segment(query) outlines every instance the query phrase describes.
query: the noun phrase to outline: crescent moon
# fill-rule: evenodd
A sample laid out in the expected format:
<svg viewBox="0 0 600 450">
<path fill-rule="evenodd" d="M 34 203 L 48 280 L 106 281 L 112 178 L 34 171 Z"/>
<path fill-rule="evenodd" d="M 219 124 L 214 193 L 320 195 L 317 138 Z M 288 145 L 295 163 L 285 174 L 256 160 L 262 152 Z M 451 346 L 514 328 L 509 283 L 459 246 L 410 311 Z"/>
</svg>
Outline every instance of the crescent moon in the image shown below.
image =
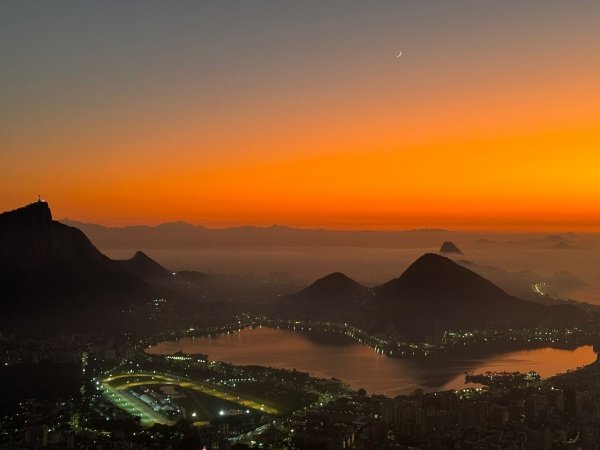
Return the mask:
<svg viewBox="0 0 600 450">
<path fill-rule="evenodd" d="M 396 57 L 398 58 L 402 56 L 402 51 L 400 51 L 398 55 Z"/>
</svg>

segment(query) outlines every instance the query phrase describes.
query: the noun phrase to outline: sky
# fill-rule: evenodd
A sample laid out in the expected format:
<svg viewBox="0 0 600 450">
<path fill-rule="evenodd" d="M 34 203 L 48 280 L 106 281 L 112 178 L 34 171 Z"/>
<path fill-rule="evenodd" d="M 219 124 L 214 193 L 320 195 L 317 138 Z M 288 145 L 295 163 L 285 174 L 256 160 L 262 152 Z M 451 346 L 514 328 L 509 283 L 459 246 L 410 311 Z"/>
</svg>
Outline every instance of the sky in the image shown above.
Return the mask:
<svg viewBox="0 0 600 450">
<path fill-rule="evenodd" d="M 457 1 L 438 0 L 362 1 L 45 1 L 5 0 L 0 5 L 0 210 L 10 210 L 41 197 L 49 201 L 55 217 L 112 225 L 149 224 L 178 220 L 215 227 L 251 224 L 352 229 L 396 229 L 428 227 L 459 229 L 600 231 L 600 2 L 579 0 Z"/>
</svg>

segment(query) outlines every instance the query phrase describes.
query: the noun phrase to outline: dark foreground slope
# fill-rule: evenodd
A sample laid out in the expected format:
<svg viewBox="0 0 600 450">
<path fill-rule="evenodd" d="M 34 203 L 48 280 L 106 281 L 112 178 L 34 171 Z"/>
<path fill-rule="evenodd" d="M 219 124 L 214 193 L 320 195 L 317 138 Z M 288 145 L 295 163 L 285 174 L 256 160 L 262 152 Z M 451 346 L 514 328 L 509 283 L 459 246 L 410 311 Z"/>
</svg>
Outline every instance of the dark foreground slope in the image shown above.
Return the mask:
<svg viewBox="0 0 600 450">
<path fill-rule="evenodd" d="M 313 310 L 313 318 L 326 318 L 330 320 L 350 320 L 355 324 L 377 331 L 383 331 L 413 338 L 420 338 L 449 329 L 474 329 L 530 326 L 544 324 L 570 323 L 582 319 L 583 313 L 570 305 L 546 306 L 512 297 L 483 277 L 445 257 L 435 254 L 425 254 L 414 262 L 401 276 L 371 290 L 355 287 L 347 281 L 322 286 L 318 281 L 310 287 L 292 296 L 283 297 L 280 304 L 280 313 L 302 311 L 307 315 Z"/>
</svg>

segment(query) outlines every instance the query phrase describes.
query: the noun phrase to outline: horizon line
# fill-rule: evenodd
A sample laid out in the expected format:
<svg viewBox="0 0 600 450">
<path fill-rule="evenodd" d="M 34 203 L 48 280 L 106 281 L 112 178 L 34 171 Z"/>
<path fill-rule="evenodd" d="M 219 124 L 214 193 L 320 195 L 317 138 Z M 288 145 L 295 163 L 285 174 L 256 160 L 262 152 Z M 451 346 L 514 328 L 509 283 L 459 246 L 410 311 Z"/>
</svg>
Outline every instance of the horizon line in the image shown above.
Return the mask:
<svg viewBox="0 0 600 450">
<path fill-rule="evenodd" d="M 342 227 L 300 226 L 273 223 L 269 225 L 252 224 L 213 226 L 214 227 L 194 223 L 184 220 L 176 220 L 160 222 L 153 224 L 144 223 L 118 224 L 114 225 L 96 222 L 91 222 L 65 217 L 60 219 L 53 219 L 62 222 L 69 222 L 84 225 L 96 226 L 108 229 L 147 228 L 157 228 L 167 225 L 181 224 L 201 230 L 212 231 L 222 231 L 247 228 L 265 230 L 281 228 L 296 231 L 317 231 L 347 233 L 359 233 L 363 232 L 376 233 L 403 233 L 420 232 L 443 233 L 463 233 L 468 234 L 489 233 L 510 235 L 515 234 L 544 234 L 567 235 L 571 234 L 588 235 L 600 234 L 600 229 L 593 231 L 575 231 L 571 229 L 535 229 L 508 227 L 486 227 L 454 228 L 431 227 L 387 228 Z"/>
</svg>

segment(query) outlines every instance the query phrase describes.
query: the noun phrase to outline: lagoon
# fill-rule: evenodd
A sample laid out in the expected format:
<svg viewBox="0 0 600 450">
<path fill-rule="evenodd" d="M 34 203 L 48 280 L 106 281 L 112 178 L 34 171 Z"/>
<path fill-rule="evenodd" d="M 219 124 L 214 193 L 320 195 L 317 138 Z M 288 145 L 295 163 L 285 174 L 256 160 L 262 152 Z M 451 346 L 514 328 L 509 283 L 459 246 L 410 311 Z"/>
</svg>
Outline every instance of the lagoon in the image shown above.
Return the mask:
<svg viewBox="0 0 600 450">
<path fill-rule="evenodd" d="M 315 377 L 339 379 L 356 389 L 363 388 L 370 394 L 383 394 L 389 396 L 412 393 L 416 389 L 431 391 L 465 388 L 465 372 L 536 371 L 544 378 L 595 362 L 596 356 L 591 345 L 585 345 L 572 350 L 546 348 L 499 353 L 481 358 L 458 358 L 432 362 L 394 358 L 376 352 L 372 348 L 348 339 L 325 339 L 321 336 L 313 336 L 292 330 L 263 327 L 255 327 L 209 337 L 192 337 L 162 342 L 148 349 L 148 353 L 167 355 L 178 352 L 207 354 L 211 360 L 217 360 L 240 365 L 256 365 L 308 372 Z"/>
</svg>

